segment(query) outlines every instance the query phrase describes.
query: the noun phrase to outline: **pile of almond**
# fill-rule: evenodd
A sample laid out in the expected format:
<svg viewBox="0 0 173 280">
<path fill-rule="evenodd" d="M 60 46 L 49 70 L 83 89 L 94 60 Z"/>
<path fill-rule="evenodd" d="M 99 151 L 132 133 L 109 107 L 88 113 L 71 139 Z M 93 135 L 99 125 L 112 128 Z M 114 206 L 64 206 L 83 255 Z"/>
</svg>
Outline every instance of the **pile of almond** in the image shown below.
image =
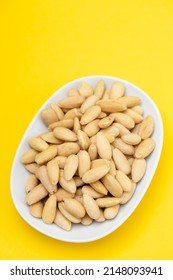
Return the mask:
<svg viewBox="0 0 173 280">
<path fill-rule="evenodd" d="M 119 211 L 121 205 L 126 203 L 130 200 L 134 193 L 136 188 L 136 184 L 142 179 L 145 173 L 147 164 L 146 159 L 152 152 L 155 146 L 155 141 L 151 138 L 154 128 L 154 122 L 152 116 L 143 117 L 143 108 L 139 105 L 141 101 L 138 97 L 125 95 L 125 87 L 121 82 L 115 81 L 109 89 L 106 90 L 104 80 L 99 80 L 94 89 L 87 82 L 82 82 L 77 90 L 75 87 L 67 92 L 68 97 L 60 101 L 56 104 L 51 104 L 50 108 L 44 109 L 41 113 L 42 120 L 48 128 L 46 132 L 29 139 L 30 149 L 22 155 L 21 161 L 32 175 L 30 175 L 26 183 L 25 189 L 27 194 L 25 200 L 29 207 L 30 212 L 34 217 L 41 218 L 46 224 L 50 224 L 54 223 L 65 230 L 70 230 L 73 223 L 81 223 L 84 225 L 90 225 L 93 221 L 100 222 L 115 218 Z"/>
</svg>

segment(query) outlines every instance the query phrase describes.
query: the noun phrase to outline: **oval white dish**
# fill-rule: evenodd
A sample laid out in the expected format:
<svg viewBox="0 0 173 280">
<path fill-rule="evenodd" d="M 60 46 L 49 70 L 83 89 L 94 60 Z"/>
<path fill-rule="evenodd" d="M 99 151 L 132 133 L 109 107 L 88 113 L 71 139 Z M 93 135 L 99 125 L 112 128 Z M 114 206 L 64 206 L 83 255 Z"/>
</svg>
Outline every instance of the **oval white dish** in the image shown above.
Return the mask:
<svg viewBox="0 0 173 280">
<path fill-rule="evenodd" d="M 11 193 L 14 204 L 18 212 L 29 225 L 46 235 L 59 240 L 70 242 L 87 242 L 97 240 L 111 233 L 127 220 L 127 219 L 133 212 L 140 202 L 148 188 L 156 170 L 161 153 L 163 142 L 163 126 L 161 117 L 157 107 L 153 101 L 144 91 L 127 81 L 115 77 L 105 76 L 89 76 L 77 79 L 67 84 L 58 90 L 46 101 L 32 120 L 23 137 L 20 143 L 14 159 L 11 174 Z M 67 232 L 60 228 L 54 224 L 48 225 L 44 223 L 41 219 L 34 218 L 29 212 L 29 208 L 24 201 L 26 195 L 24 186 L 29 173 L 20 162 L 20 157 L 29 147 L 27 143 L 29 138 L 44 132 L 46 128 L 41 119 L 40 114 L 41 110 L 48 107 L 52 103 L 56 103 L 61 99 L 65 97 L 68 90 L 79 86 L 82 81 L 86 81 L 94 87 L 99 79 L 105 80 L 106 87 L 110 87 L 115 80 L 123 82 L 126 88 L 126 94 L 136 96 L 141 98 L 144 111 L 144 115 L 151 114 L 154 119 L 155 125 L 155 129 L 152 137 L 156 143 L 155 149 L 147 160 L 147 168 L 146 173 L 142 180 L 137 184 L 137 188 L 131 200 L 126 204 L 120 207 L 120 211 L 115 219 L 100 223 L 95 222 L 91 225 L 87 226 L 76 224 L 72 226 L 72 230 Z"/>
</svg>

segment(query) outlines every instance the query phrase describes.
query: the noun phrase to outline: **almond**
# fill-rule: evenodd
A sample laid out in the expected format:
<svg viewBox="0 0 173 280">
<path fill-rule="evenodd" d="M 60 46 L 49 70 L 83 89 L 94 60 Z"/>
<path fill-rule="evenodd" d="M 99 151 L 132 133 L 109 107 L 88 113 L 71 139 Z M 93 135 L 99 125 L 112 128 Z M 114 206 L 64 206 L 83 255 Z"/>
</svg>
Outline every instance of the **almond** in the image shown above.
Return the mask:
<svg viewBox="0 0 173 280">
<path fill-rule="evenodd" d="M 77 133 L 77 137 L 80 145 L 83 150 L 87 150 L 90 144 L 90 140 L 88 136 L 84 131 L 80 130 L 78 130 Z"/>
<path fill-rule="evenodd" d="M 119 98 L 123 96 L 125 92 L 125 88 L 123 83 L 116 81 L 118 82 L 115 82 L 113 83 L 111 88 L 110 91 L 110 99 L 115 99 Z"/>
<path fill-rule="evenodd" d="M 138 159 L 145 158 L 151 154 L 155 147 L 155 143 L 153 139 L 152 138 L 148 138 L 144 140 L 138 145 L 138 146 L 135 152 L 135 157 Z"/>
<path fill-rule="evenodd" d="M 56 212 L 55 220 L 54 218 L 54 223 L 63 229 L 67 231 L 71 230 L 71 222 L 67 219 L 66 219 L 62 213 L 58 210 Z"/>
<path fill-rule="evenodd" d="M 73 178 L 72 179 L 67 181 L 64 177 L 64 171 L 62 170 L 60 170 L 59 184 L 60 184 L 62 188 L 69 192 L 73 194 L 76 192 L 76 185 Z"/>
<path fill-rule="evenodd" d="M 82 82 L 80 86 L 79 87 L 79 91 L 81 96 L 88 97 L 92 95 L 93 94 L 93 90 L 91 86 L 87 83 L 86 82 Z"/>
<path fill-rule="evenodd" d="M 79 177 L 82 178 L 85 173 L 89 171 L 91 163 L 89 155 L 86 151 L 80 151 L 78 154 L 78 167 Z"/>
<path fill-rule="evenodd" d="M 95 200 L 90 195 L 86 194 L 84 194 L 83 197 L 84 206 L 86 210 L 86 211 L 90 218 L 95 219 L 95 220 L 99 218 L 100 214 L 100 210 Z"/>
<path fill-rule="evenodd" d="M 65 198 L 64 201 L 64 206 L 67 211 L 72 215 L 77 218 L 81 218 L 85 216 L 85 209 L 81 203 L 73 198 Z"/>
<path fill-rule="evenodd" d="M 108 141 L 103 132 L 98 132 L 96 138 L 96 144 L 98 151 L 98 153 L 101 158 L 110 160 L 112 155 L 112 153 L 109 141 Z"/>
<path fill-rule="evenodd" d="M 141 102 L 140 98 L 133 96 L 124 96 L 119 98 L 116 100 L 125 106 L 129 108 L 133 107 L 141 103 Z"/>
<path fill-rule="evenodd" d="M 52 224 L 55 218 L 56 211 L 56 207 L 57 203 L 56 196 L 54 195 L 50 195 L 45 204 L 43 209 L 42 216 L 42 220 L 47 224 Z"/>
<path fill-rule="evenodd" d="M 58 207 L 60 211 L 64 216 L 66 218 L 73 223 L 80 223 L 81 221 L 81 219 L 79 218 L 77 218 L 71 214 L 65 209 L 64 202 L 60 202 L 58 205 Z"/>
<path fill-rule="evenodd" d="M 116 176 L 117 181 L 118 181 L 121 186 L 124 192 L 125 191 L 131 191 L 132 186 L 131 181 L 127 175 L 122 172 L 123 171 L 118 170 Z"/>
<path fill-rule="evenodd" d="M 31 215 L 37 218 L 41 218 L 42 216 L 43 207 L 43 203 L 40 201 L 36 203 L 29 206 L 29 208 Z"/>
<path fill-rule="evenodd" d="M 38 185 L 31 190 L 26 196 L 25 201 L 28 205 L 31 205 L 36 203 L 47 196 L 48 194 L 48 192 L 45 187 L 41 184 Z"/>
<path fill-rule="evenodd" d="M 25 187 L 25 190 L 27 193 L 31 191 L 32 189 L 38 185 L 38 180 L 35 175 L 30 175 L 27 180 Z"/>
<path fill-rule="evenodd" d="M 46 126 L 48 126 L 53 123 L 57 121 L 58 121 L 58 119 L 57 115 L 53 109 L 52 108 L 48 108 L 41 111 L 41 116 L 42 120 Z"/>
<path fill-rule="evenodd" d="M 52 145 L 53 146 L 49 146 L 48 148 L 36 155 L 35 160 L 37 164 L 43 164 L 54 158 L 57 154 L 57 147 Z"/>
<path fill-rule="evenodd" d="M 58 183 L 59 179 L 59 166 L 56 160 L 57 159 L 54 159 L 50 161 L 47 164 L 47 170 L 50 182 L 54 185 L 56 185 Z"/>
<path fill-rule="evenodd" d="M 61 140 L 70 142 L 77 141 L 77 137 L 75 133 L 69 129 L 68 128 L 60 127 L 56 127 L 53 132 L 55 137 Z"/>
<path fill-rule="evenodd" d="M 84 101 L 86 99 L 82 96 L 71 96 L 59 101 L 58 103 L 59 107 L 67 109 L 79 108 Z"/>
<path fill-rule="evenodd" d="M 55 112 L 57 116 L 58 120 L 62 120 L 64 117 L 64 113 L 61 108 L 57 105 L 55 104 L 51 104 L 51 107 Z"/>
<path fill-rule="evenodd" d="M 67 158 L 64 168 L 64 178 L 67 180 L 71 180 L 76 172 L 76 171 L 78 167 L 78 156 L 76 155 L 71 155 Z"/>
<path fill-rule="evenodd" d="M 145 117 L 145 118 L 141 124 L 140 128 L 139 129 L 139 135 L 140 135 L 142 139 L 146 139 L 148 138 L 152 135 L 154 128 L 154 121 L 152 117 L 150 116 L 149 116 Z"/>
<path fill-rule="evenodd" d="M 124 135 L 120 138 L 122 139 L 124 143 L 131 145 L 136 145 L 140 143 L 141 142 L 141 138 L 138 134 L 132 133 Z"/>
<path fill-rule="evenodd" d="M 119 123 L 126 127 L 128 129 L 132 129 L 135 125 L 135 123 L 133 119 L 127 115 L 123 113 L 115 113 L 110 116 L 114 117 L 114 120 Z"/>
<path fill-rule="evenodd" d="M 98 206 L 101 208 L 109 207 L 114 206 L 120 203 L 121 202 L 121 198 L 110 197 L 106 197 L 104 198 L 98 198 L 96 201 Z"/>
<path fill-rule="evenodd" d="M 103 165 L 95 168 L 93 168 L 88 171 L 83 175 L 82 180 L 86 183 L 91 183 L 95 182 L 99 180 L 107 174 L 110 168 L 108 165 Z"/>
<path fill-rule="evenodd" d="M 50 124 L 48 128 L 51 130 L 53 130 L 57 127 L 63 127 L 71 129 L 73 128 L 74 120 L 72 119 L 66 119 L 64 120 L 58 121 L 51 124 Z"/>
<path fill-rule="evenodd" d="M 116 168 L 121 171 L 125 173 L 127 176 L 130 173 L 131 169 L 130 165 L 128 161 L 124 155 L 119 149 L 115 148 L 113 151 L 113 159 L 115 163 Z"/>
<path fill-rule="evenodd" d="M 109 220 L 115 218 L 117 215 L 119 211 L 120 207 L 119 203 L 118 205 L 113 206 L 105 208 L 104 211 L 104 215 L 105 219 Z"/>
<path fill-rule="evenodd" d="M 38 175 L 39 179 L 43 185 L 47 190 L 50 194 L 52 194 L 57 191 L 57 187 L 56 183 L 55 185 L 51 183 L 50 179 L 49 179 L 47 167 L 44 165 L 40 167 L 39 167 L 38 171 Z"/>
<path fill-rule="evenodd" d="M 30 149 L 24 153 L 21 157 L 21 162 L 24 164 L 29 164 L 34 162 L 35 160 L 35 158 L 38 153 L 38 152 L 33 149 Z"/>
<path fill-rule="evenodd" d="M 81 106 L 81 112 L 84 113 L 85 113 L 86 110 L 92 106 L 94 106 L 99 99 L 99 97 L 95 95 L 92 95 L 87 98 L 86 99 Z"/>
<path fill-rule="evenodd" d="M 111 194 L 116 197 L 120 197 L 121 196 L 123 191 L 121 186 L 117 180 L 112 176 L 110 174 L 106 174 L 101 180 L 101 181 L 106 188 L 109 192 Z"/>
<path fill-rule="evenodd" d="M 78 144 L 76 143 L 71 142 L 67 142 L 65 143 L 60 145 L 59 144 L 57 148 L 58 150 L 58 156 L 63 156 L 67 157 L 72 154 L 77 154 L 79 152 L 80 148 Z"/>
<path fill-rule="evenodd" d="M 132 180 L 136 183 L 140 181 L 143 177 L 145 173 L 146 169 L 146 160 L 144 159 L 135 159 L 132 165 Z"/>
<path fill-rule="evenodd" d="M 101 108 L 97 105 L 95 105 L 87 109 L 83 115 L 82 115 L 80 123 L 83 125 L 85 125 L 96 119 L 100 114 L 101 112 Z"/>
<path fill-rule="evenodd" d="M 110 117 L 106 117 L 100 120 L 98 124 L 100 128 L 102 128 L 103 129 L 108 127 L 113 123 L 114 119 L 115 118 L 108 116 Z"/>
<path fill-rule="evenodd" d="M 118 112 L 126 110 L 126 106 L 125 106 L 119 102 L 117 101 L 114 100 L 116 99 L 109 99 L 107 100 L 103 100 L 97 101 L 97 103 L 96 104 L 100 106 L 102 111 L 107 113 L 111 113 Z"/>
<path fill-rule="evenodd" d="M 88 152 L 89 155 L 91 160 L 95 160 L 97 157 L 97 149 L 96 145 L 92 143 L 89 147 Z"/>
<path fill-rule="evenodd" d="M 101 81 L 98 81 L 94 90 L 94 95 L 99 96 L 97 97 L 102 98 L 103 94 L 104 94 L 104 90 L 105 86 L 104 80 L 99 80 Z"/>
</svg>

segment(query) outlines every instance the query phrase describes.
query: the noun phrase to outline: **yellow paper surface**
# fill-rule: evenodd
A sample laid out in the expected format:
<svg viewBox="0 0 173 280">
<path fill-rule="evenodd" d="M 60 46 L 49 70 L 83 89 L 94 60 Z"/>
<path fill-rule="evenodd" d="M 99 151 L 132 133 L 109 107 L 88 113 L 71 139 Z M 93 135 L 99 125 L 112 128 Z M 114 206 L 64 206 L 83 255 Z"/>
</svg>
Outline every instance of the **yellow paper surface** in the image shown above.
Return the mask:
<svg viewBox="0 0 173 280">
<path fill-rule="evenodd" d="M 109 0 L 67 1 L 49 0 L 11 1 L 7 0 L 2 2 L 0 11 L 1 33 L 0 55 L 1 67 L 0 98 L 1 102 L 0 115 L 1 128 L 0 147 L 0 259 L 173 259 L 173 253 L 173 130 L 173 89 L 172 85 L 173 77 L 173 2 L 169 0 L 165 1 L 148 0 L 144 1 L 121 1 Z M 18 214 L 13 204 L 10 194 L 10 174 L 13 158 L 19 143 L 28 125 L 35 114 L 46 99 L 60 87 L 66 83 L 76 78 L 95 74 L 99 74 L 115 76 L 126 79 L 140 87 L 149 94 L 159 108 L 163 119 L 165 135 L 163 151 L 158 168 L 150 186 L 143 200 L 129 219 L 118 229 L 107 237 L 94 242 L 83 244 L 72 244 L 59 241 L 47 237 L 30 227 Z"/>
</svg>

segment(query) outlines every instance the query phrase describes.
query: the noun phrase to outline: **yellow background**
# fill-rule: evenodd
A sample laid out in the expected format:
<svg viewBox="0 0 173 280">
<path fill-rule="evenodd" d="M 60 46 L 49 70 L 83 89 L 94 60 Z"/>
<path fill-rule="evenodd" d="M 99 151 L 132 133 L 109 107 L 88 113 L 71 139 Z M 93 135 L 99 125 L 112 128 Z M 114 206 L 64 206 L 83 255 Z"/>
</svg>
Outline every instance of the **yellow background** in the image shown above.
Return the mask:
<svg viewBox="0 0 173 280">
<path fill-rule="evenodd" d="M 173 254 L 173 108 L 173 2 L 169 0 L 124 1 L 108 0 L 86 0 L 82 1 L 70 0 L 48 0 L 12 1 L 6 0 L 1 3 L 0 19 L 1 33 L 0 53 L 1 57 L 0 110 L 0 178 L 0 259 L 173 259 Z M 72 244 L 54 240 L 41 234 L 29 226 L 19 215 L 15 209 L 11 199 L 9 181 L 12 161 L 21 138 L 31 120 L 44 101 L 56 90 L 66 83 L 76 78 L 96 74 L 102 74 L 120 77 L 128 80 L 145 90 L 157 104 L 163 117 L 165 136 L 163 151 L 156 174 L 144 198 L 131 217 L 117 230 L 105 238 L 94 242 L 83 244 Z"/>
</svg>

